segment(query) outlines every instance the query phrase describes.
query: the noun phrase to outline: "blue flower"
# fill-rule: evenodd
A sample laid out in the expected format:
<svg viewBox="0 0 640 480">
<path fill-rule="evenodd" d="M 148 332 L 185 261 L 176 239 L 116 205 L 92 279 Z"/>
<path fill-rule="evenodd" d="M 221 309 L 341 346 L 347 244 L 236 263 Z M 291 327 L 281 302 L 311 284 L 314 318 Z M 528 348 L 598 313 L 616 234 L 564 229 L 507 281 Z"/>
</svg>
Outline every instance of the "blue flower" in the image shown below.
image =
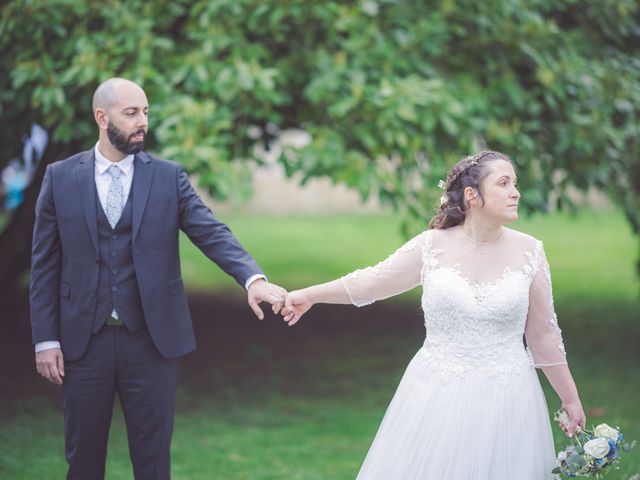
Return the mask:
<svg viewBox="0 0 640 480">
<path fill-rule="evenodd" d="M 595 462 L 597 465 L 602 465 L 604 462 L 602 458 L 597 458 L 596 457 Z"/>
</svg>

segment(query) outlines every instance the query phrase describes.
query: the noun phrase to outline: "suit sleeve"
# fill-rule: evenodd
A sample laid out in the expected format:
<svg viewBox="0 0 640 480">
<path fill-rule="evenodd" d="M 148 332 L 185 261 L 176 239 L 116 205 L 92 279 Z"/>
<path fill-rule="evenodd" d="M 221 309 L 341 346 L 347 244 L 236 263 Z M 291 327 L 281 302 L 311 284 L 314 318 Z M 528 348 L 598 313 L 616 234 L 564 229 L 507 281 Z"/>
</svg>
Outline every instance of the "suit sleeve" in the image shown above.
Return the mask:
<svg viewBox="0 0 640 480">
<path fill-rule="evenodd" d="M 58 341 L 60 316 L 59 309 L 59 291 L 61 264 L 61 248 L 52 187 L 53 180 L 51 164 L 46 169 L 35 211 L 35 220 L 32 247 L 30 290 L 30 311 L 32 330 L 32 339 L 34 344 L 46 341 Z"/>
<path fill-rule="evenodd" d="M 205 255 L 219 266 L 224 271 L 235 279 L 243 288 L 247 280 L 253 275 L 264 274 L 257 263 L 242 246 L 230 230 L 227 225 L 217 220 L 192 187 L 187 176 L 181 166 L 178 172 L 178 192 L 180 220 L 180 227 L 190 239 Z"/>
</svg>

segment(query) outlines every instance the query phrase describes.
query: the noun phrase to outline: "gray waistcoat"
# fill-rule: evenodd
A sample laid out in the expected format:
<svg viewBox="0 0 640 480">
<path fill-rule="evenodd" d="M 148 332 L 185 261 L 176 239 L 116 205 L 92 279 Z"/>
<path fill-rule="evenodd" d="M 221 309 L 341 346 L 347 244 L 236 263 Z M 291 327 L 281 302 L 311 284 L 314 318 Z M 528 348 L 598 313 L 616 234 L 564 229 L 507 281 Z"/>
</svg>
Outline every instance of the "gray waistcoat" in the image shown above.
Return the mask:
<svg viewBox="0 0 640 480">
<path fill-rule="evenodd" d="M 96 192 L 96 201 L 98 228 L 98 243 L 100 262 L 96 312 L 93 324 L 93 332 L 97 333 L 110 316 L 114 306 L 119 318 L 124 322 L 126 329 L 133 332 L 145 326 L 145 324 L 132 256 L 132 203 L 133 191 L 132 189 L 116 227 L 112 229 L 104 212 Z"/>
</svg>

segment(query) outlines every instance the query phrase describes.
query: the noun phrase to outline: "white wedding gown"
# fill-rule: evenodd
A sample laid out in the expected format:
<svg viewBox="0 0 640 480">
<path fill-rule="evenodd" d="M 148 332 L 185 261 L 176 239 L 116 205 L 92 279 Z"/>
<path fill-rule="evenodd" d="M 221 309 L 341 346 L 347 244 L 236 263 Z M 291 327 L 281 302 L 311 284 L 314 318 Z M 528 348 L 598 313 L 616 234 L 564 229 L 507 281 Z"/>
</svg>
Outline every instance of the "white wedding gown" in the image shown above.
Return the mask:
<svg viewBox="0 0 640 480">
<path fill-rule="evenodd" d="M 353 272 L 342 279 L 353 304 L 360 306 L 400 293 L 421 284 L 423 288 L 422 302 L 427 339 L 409 364 L 358 475 L 358 480 L 533 480 L 554 479 L 555 454 L 548 410 L 535 368 L 567 363 L 554 311 L 549 270 L 541 242 L 528 235 L 504 228 L 502 236 L 495 243 L 479 244 L 466 237 L 460 226 L 444 230 L 429 230 L 415 237 L 380 264 Z"/>
</svg>

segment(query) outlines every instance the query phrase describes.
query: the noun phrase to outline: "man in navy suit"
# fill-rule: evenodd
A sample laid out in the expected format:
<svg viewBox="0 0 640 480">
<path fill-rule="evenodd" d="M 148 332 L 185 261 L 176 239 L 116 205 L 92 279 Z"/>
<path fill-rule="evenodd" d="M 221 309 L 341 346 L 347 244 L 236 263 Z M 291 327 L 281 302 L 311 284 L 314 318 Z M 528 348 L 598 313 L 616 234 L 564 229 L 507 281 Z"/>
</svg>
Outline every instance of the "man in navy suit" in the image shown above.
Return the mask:
<svg viewBox="0 0 640 480">
<path fill-rule="evenodd" d="M 64 402 L 65 455 L 69 465 L 67 479 L 104 479 L 108 435 L 115 393 L 120 399 L 126 422 L 130 453 L 136 479 L 170 479 L 170 450 L 179 357 L 195 349 L 195 339 L 180 269 L 178 233 L 180 229 L 210 258 L 247 290 L 249 304 L 260 320 L 264 317 L 258 303 L 268 301 L 276 314 L 281 309 L 287 291 L 267 281 L 259 266 L 243 248 L 224 223 L 217 221 L 195 192 L 181 166 L 141 151 L 147 134 L 148 101 L 143 90 L 131 81 L 114 77 L 101 84 L 94 93 L 93 110 L 100 137 L 95 147 L 47 167 L 37 205 L 33 241 L 30 299 L 32 330 L 38 373 L 62 387 Z"/>
</svg>

